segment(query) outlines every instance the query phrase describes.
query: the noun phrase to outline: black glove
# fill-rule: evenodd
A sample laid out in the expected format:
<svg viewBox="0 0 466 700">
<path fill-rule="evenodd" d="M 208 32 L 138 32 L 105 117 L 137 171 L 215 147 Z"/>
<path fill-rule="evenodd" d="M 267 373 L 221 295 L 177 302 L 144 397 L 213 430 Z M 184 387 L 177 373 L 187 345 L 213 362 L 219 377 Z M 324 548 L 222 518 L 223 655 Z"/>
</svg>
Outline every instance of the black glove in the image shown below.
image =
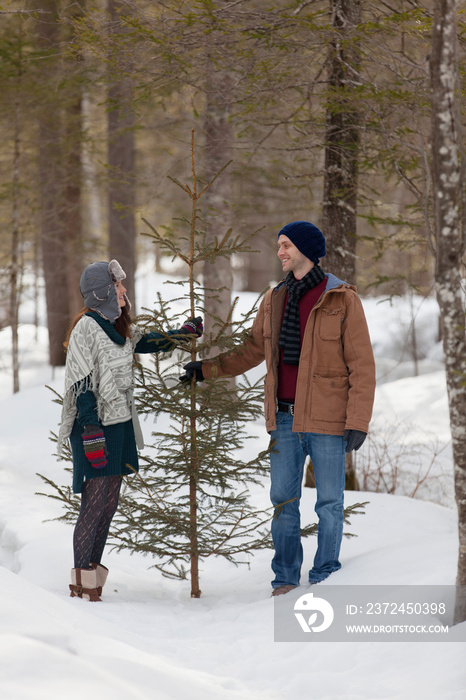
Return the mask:
<svg viewBox="0 0 466 700">
<path fill-rule="evenodd" d="M 195 377 L 196 382 L 204 380 L 202 369 L 202 362 L 198 361 L 193 361 L 188 363 L 184 366 L 185 374 L 179 377 L 179 381 L 184 382 L 189 382 Z"/>
<path fill-rule="evenodd" d="M 187 333 L 194 334 L 198 337 L 201 337 L 203 333 L 203 321 L 202 317 L 193 317 L 186 320 L 181 328 L 181 330 Z"/>
<path fill-rule="evenodd" d="M 343 439 L 347 443 L 345 451 L 348 453 L 354 450 L 358 450 L 364 442 L 367 434 L 364 431 L 354 430 L 345 430 Z"/>
</svg>

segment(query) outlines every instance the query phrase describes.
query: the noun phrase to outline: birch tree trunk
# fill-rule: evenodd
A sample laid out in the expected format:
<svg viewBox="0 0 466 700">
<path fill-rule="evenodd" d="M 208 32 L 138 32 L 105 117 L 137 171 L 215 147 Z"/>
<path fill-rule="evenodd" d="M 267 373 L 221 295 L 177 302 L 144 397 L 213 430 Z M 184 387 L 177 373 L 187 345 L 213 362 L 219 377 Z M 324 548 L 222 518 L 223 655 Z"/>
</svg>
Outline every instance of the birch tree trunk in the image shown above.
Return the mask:
<svg viewBox="0 0 466 700">
<path fill-rule="evenodd" d="M 446 365 L 446 376 L 453 450 L 455 490 L 459 522 L 459 550 L 457 576 L 457 593 L 455 613 L 455 623 L 466 620 L 466 597 L 463 592 L 466 585 L 466 397 L 465 316 L 463 306 L 461 286 L 461 262 L 464 251 L 463 237 L 460 229 L 459 204 L 462 184 L 458 148 L 457 100 L 458 88 L 456 77 L 457 43 L 456 30 L 456 0 L 436 0 L 435 5 L 432 39 L 431 69 L 432 109 L 432 164 L 436 254 L 436 286 L 442 321 L 443 341 Z"/>
</svg>

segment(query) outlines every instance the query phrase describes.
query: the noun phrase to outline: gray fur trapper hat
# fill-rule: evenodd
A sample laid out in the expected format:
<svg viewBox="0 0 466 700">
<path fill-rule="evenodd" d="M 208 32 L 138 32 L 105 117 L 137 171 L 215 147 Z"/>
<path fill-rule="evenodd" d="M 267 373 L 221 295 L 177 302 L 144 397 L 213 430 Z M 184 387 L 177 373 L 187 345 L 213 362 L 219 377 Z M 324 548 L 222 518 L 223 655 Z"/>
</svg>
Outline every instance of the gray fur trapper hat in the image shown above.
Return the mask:
<svg viewBox="0 0 466 700">
<path fill-rule="evenodd" d="M 116 259 L 109 262 L 96 262 L 92 263 L 86 267 L 81 276 L 80 283 L 80 290 L 84 300 L 85 306 L 95 311 L 104 318 L 114 323 L 121 314 L 121 310 L 115 285 L 126 278 L 126 274 Z M 132 307 L 125 293 L 124 297 L 129 312 Z"/>
</svg>

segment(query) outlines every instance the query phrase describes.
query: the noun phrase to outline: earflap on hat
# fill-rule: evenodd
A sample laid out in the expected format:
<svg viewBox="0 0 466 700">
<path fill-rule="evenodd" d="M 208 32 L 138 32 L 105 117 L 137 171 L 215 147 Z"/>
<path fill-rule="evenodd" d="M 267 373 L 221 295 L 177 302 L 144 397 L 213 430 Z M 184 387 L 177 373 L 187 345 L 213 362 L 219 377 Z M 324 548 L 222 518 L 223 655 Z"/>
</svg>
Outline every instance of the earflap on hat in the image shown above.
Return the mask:
<svg viewBox="0 0 466 700">
<path fill-rule="evenodd" d="M 132 308 L 132 305 L 126 293 L 123 296 L 124 300 L 125 300 L 128 313 L 130 313 Z"/>
<path fill-rule="evenodd" d="M 115 258 L 109 262 L 108 266 L 108 270 L 113 282 L 116 283 L 125 279 L 126 279 L 126 275 L 124 271 L 119 263 Z"/>
<path fill-rule="evenodd" d="M 116 284 L 122 280 L 126 279 L 126 274 L 117 260 L 114 259 L 109 262 L 108 266 L 108 270 L 112 281 Z M 123 296 L 124 300 L 125 300 L 128 312 L 130 312 L 132 307 L 129 299 L 126 293 Z"/>
</svg>

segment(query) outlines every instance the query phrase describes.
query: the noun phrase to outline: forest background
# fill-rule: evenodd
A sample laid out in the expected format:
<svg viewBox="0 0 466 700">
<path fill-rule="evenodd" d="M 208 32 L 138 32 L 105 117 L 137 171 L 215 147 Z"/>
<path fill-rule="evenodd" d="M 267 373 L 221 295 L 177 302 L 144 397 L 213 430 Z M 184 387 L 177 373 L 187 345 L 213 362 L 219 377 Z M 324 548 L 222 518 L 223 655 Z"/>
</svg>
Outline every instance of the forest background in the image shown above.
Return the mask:
<svg viewBox="0 0 466 700">
<path fill-rule="evenodd" d="M 433 2 L 286 1 L 210 2 L 60 2 L 2 3 L 0 61 L 2 88 L 0 98 L 1 142 L 0 258 L 6 284 L 2 285 L 0 325 L 14 324 L 22 294 L 35 295 L 32 286 L 43 272 L 45 278 L 52 365 L 63 364 L 62 334 L 81 304 L 78 277 L 88 261 L 108 256 L 122 259 L 135 301 L 133 279 L 138 260 L 154 248 L 141 235 L 143 217 L 169 236 L 177 236 L 176 216 L 183 216 L 179 195 L 165 176 L 184 177 L 190 174 L 190 140 L 194 128 L 199 169 L 206 181 L 232 160 L 206 200 L 203 213 L 208 235 L 220 235 L 230 228 L 243 236 L 260 229 L 252 246 L 261 252 L 233 258 L 233 272 L 228 260 L 218 260 L 204 272 L 214 287 L 234 288 L 260 292 L 282 276 L 276 260 L 276 234 L 287 221 L 307 218 L 323 228 L 328 239 L 327 267 L 350 282 L 356 282 L 361 293 L 401 294 L 414 287 L 425 294 L 432 293 L 434 276 L 431 188 L 431 84 L 429 70 L 432 35 Z M 464 36 L 460 23 L 458 58 L 460 72 Z"/>
<path fill-rule="evenodd" d="M 163 252 L 141 234 L 151 222 L 166 239 L 180 242 L 179 220 L 187 215 L 169 176 L 182 181 L 191 170 L 191 140 L 193 131 L 199 177 L 207 184 L 227 165 L 207 192 L 199 216 L 207 243 L 222 238 L 229 229 L 244 237 L 255 231 L 254 251 L 204 262 L 203 287 L 223 290 L 206 302 L 206 333 L 213 318 L 229 312 L 232 287 L 259 292 L 281 277 L 276 258 L 276 235 L 291 220 L 308 219 L 323 228 L 329 250 L 323 266 L 368 294 L 437 294 L 446 363 L 460 529 L 459 582 L 466 583 L 466 406 L 463 291 L 464 215 L 463 100 L 464 78 L 464 2 L 403 0 L 364 2 L 357 0 L 215 0 L 150 2 L 118 0 L 72 2 L 24 0 L 0 5 L 0 127 L 0 265 L 4 280 L 0 294 L 0 327 L 12 326 L 13 392 L 20 390 L 18 359 L 18 311 L 25 294 L 38 298 L 38 285 L 44 280 L 51 366 L 64 364 L 63 340 L 70 321 L 81 307 L 78 277 L 91 260 L 117 257 L 128 274 L 129 295 L 135 302 L 134 283 L 138 260 L 153 254 L 156 270 L 163 270 Z"/>
</svg>

